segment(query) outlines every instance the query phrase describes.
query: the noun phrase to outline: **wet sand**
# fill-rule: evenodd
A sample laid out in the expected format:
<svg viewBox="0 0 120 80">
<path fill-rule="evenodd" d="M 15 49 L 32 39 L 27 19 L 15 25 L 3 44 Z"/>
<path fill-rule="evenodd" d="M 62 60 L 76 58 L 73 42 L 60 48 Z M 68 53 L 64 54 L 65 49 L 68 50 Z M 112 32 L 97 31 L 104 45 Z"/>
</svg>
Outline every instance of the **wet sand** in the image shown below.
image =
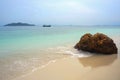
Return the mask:
<svg viewBox="0 0 120 80">
<path fill-rule="evenodd" d="M 53 62 L 49 64 L 45 67 L 37 70 L 26 76 L 22 77 L 16 80 L 120 80 L 120 59 L 118 59 L 116 54 L 112 54 L 114 55 L 99 55 L 83 58 L 68 57 L 63 59 L 60 59 L 55 62 Z"/>
</svg>

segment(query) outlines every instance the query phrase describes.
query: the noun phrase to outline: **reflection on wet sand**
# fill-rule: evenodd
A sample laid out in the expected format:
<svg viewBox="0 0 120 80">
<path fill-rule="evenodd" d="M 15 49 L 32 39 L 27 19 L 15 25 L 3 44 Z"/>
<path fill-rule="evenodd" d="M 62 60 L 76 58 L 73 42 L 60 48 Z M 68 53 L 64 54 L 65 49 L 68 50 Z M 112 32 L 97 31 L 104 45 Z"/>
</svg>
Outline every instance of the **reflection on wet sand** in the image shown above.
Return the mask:
<svg viewBox="0 0 120 80">
<path fill-rule="evenodd" d="M 81 64 L 85 67 L 89 67 L 94 68 L 105 66 L 112 64 L 117 58 L 117 54 L 112 54 L 114 55 L 96 55 L 89 57 L 80 58 L 78 59 Z"/>
</svg>

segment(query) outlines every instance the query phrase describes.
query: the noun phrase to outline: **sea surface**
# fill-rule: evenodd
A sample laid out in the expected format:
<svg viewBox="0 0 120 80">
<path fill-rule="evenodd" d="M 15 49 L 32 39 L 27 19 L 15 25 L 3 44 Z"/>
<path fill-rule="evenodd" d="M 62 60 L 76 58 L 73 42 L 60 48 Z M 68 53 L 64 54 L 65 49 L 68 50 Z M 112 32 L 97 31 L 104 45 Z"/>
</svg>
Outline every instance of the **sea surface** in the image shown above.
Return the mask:
<svg viewBox="0 0 120 80">
<path fill-rule="evenodd" d="M 118 49 L 118 58 L 120 54 L 119 48 L 120 50 L 120 26 L 75 26 L 71 25 L 67 26 L 58 26 L 54 25 L 51 27 L 32 26 L 8 26 L 10 27 L 2 26 L 0 28 L 0 80 L 14 80 L 18 78 L 26 75 L 32 72 L 33 72 L 39 68 L 43 68 L 44 67 L 48 64 L 52 62 L 54 62 L 58 59 L 68 56 L 87 57 L 92 55 L 90 53 L 81 51 L 79 52 L 73 48 L 76 43 L 80 40 L 80 37 L 86 33 L 90 33 L 94 34 L 98 32 L 101 33 L 103 33 L 107 35 L 112 38 L 117 45 Z"/>
</svg>

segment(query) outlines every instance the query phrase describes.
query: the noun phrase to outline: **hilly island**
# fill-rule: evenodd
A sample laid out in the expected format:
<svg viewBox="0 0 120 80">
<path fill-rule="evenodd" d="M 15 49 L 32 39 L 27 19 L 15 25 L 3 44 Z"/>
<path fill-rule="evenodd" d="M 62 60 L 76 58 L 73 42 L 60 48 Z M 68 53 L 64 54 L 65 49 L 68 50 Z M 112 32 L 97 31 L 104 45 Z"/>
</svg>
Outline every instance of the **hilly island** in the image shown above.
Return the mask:
<svg viewBox="0 0 120 80">
<path fill-rule="evenodd" d="M 36 26 L 33 24 L 31 24 L 19 22 L 17 23 L 10 23 L 3 26 Z"/>
</svg>

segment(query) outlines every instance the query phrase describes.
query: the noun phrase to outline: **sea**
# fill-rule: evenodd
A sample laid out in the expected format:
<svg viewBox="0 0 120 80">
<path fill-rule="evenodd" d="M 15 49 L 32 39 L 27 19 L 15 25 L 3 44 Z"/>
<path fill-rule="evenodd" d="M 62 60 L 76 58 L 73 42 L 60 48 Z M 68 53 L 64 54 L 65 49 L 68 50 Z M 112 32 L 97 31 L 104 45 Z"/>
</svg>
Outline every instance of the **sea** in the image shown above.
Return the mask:
<svg viewBox="0 0 120 80">
<path fill-rule="evenodd" d="M 120 50 L 120 26 L 112 26 L 96 25 L 90 26 L 86 25 L 52 25 L 52 27 L 33 26 L 0 26 L 0 80 L 16 80 L 17 78 L 25 76 L 39 69 L 43 68 L 49 64 L 56 61 L 58 59 L 64 58 L 68 56 L 77 57 L 86 57 L 93 56 L 88 52 L 78 51 L 75 49 L 74 48 L 75 44 L 80 40 L 81 36 L 85 34 L 85 33 L 89 33 L 94 34 L 100 32 L 98 33 L 103 33 L 107 35 L 114 40 L 118 48 L 118 58 L 120 54 L 119 48 Z"/>
</svg>

